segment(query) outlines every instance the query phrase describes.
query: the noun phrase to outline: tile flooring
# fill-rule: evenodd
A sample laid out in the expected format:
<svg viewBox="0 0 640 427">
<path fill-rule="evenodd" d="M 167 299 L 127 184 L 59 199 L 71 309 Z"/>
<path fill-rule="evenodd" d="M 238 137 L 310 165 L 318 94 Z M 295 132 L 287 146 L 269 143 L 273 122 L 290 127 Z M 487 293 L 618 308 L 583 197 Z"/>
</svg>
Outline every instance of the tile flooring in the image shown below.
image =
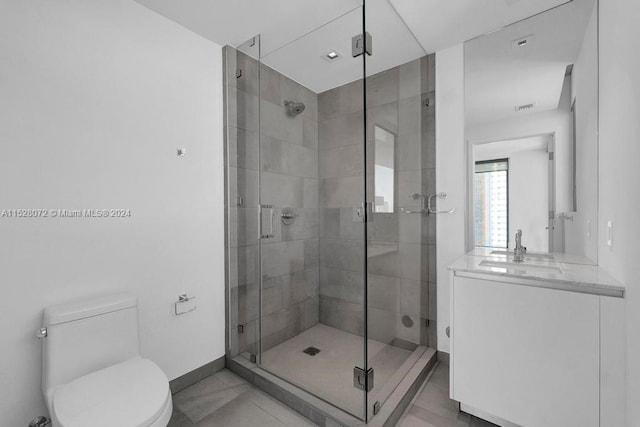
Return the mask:
<svg viewBox="0 0 640 427">
<path fill-rule="evenodd" d="M 468 427 L 492 427 L 496 425 L 465 413 L 459 412 L 457 403 L 449 398 L 449 366 L 440 362 L 436 367 L 432 375 L 423 386 L 409 406 L 397 424 L 398 427 L 451 427 L 455 426 Z"/>
<path fill-rule="evenodd" d="M 174 411 L 168 427 L 208 427 L 212 426 L 235 427 L 294 427 L 315 426 L 311 422 L 261 391 L 255 388 L 239 377 L 225 369 L 174 395 Z M 469 415 L 458 412 L 455 404 L 448 397 L 448 365 L 439 364 L 430 378 L 412 402 L 398 423 L 400 427 L 486 427 L 494 425 Z"/>
</svg>

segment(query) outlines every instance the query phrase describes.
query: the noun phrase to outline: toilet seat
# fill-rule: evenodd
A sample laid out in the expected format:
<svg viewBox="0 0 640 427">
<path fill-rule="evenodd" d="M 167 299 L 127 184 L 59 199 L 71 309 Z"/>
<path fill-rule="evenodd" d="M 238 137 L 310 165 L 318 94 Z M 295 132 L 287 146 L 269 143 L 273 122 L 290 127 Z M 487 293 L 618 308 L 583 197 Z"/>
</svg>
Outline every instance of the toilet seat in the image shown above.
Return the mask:
<svg viewBox="0 0 640 427">
<path fill-rule="evenodd" d="M 93 427 L 145 427 L 166 426 L 171 415 L 172 401 L 167 377 L 157 365 L 148 359 L 134 358 L 76 379 L 56 389 L 53 395 L 53 414 L 61 427 L 85 427 L 89 425 Z"/>
</svg>

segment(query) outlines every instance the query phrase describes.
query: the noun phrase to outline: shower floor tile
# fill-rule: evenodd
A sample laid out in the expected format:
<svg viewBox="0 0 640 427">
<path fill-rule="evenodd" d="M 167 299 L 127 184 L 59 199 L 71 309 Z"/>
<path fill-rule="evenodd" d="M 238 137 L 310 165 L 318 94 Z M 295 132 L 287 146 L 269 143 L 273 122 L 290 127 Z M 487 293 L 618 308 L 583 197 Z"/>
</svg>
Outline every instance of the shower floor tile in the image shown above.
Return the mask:
<svg viewBox="0 0 640 427">
<path fill-rule="evenodd" d="M 351 414 L 362 418 L 364 414 L 364 393 L 353 387 L 353 366 L 363 367 L 364 341 L 362 337 L 323 324 L 319 324 L 269 350 L 262 355 L 262 368 L 302 388 Z M 375 389 L 380 389 L 402 366 L 413 352 L 372 340 L 368 340 L 368 355 L 370 363 L 375 372 Z M 302 352 L 309 347 L 315 347 L 321 351 L 314 356 Z"/>
</svg>

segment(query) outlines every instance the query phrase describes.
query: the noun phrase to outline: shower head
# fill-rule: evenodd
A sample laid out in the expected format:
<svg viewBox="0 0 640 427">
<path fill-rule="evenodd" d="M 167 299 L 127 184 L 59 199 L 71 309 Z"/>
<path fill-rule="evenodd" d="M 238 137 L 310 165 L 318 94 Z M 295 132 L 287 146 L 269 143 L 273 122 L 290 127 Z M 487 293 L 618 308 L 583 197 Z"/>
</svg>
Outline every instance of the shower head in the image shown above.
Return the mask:
<svg viewBox="0 0 640 427">
<path fill-rule="evenodd" d="M 287 113 L 290 116 L 296 116 L 301 113 L 305 110 L 305 106 L 304 103 L 300 102 L 288 101 L 284 101 L 284 105 Z"/>
</svg>

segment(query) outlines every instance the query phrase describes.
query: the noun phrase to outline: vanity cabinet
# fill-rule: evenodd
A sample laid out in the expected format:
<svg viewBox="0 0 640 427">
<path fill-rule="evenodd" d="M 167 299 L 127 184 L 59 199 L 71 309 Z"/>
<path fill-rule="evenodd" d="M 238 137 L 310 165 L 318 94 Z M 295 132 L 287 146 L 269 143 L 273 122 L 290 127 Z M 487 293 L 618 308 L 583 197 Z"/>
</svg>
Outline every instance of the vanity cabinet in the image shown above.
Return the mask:
<svg viewBox="0 0 640 427">
<path fill-rule="evenodd" d="M 507 279 L 494 280 L 489 276 L 457 275 L 453 271 L 451 283 L 451 398 L 461 403 L 461 409 L 471 413 L 491 415 L 515 424 L 530 427 L 576 426 L 585 427 L 616 424 L 601 424 L 602 332 L 609 334 L 607 325 L 602 325 L 602 311 L 615 313 L 623 299 L 591 294 L 527 285 L 525 280 L 521 283 L 509 283 Z M 605 361 L 615 364 L 616 360 Z"/>
</svg>

